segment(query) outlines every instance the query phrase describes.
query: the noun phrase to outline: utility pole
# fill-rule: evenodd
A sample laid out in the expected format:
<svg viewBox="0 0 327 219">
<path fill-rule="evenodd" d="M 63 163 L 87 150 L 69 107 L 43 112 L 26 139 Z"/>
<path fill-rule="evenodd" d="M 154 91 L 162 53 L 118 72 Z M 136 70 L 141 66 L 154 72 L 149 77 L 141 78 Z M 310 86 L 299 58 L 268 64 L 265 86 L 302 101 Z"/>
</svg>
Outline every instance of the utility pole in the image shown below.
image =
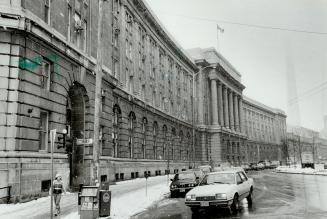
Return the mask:
<svg viewBox="0 0 327 219">
<path fill-rule="evenodd" d="M 312 151 L 313 159 L 313 163 L 315 163 L 315 137 L 313 134 L 312 142 L 313 140 L 312 145 Z"/>
<path fill-rule="evenodd" d="M 303 167 L 302 154 L 302 150 L 301 141 L 300 137 L 301 138 L 299 134 L 298 139 L 299 148 L 300 156 L 301 168 Z"/>
<path fill-rule="evenodd" d="M 97 46 L 96 69 L 96 76 L 95 99 L 95 103 L 94 108 L 95 106 L 94 115 L 94 130 L 93 153 L 93 165 L 91 169 L 91 179 L 93 184 L 95 184 L 95 180 L 99 180 L 99 167 L 100 169 L 99 160 L 100 155 L 99 140 L 99 127 L 101 98 L 102 76 L 103 75 L 102 68 L 102 34 L 103 12 L 103 5 L 106 0 L 98 0 L 99 5 L 98 9 L 98 13 L 97 36 Z"/>
</svg>

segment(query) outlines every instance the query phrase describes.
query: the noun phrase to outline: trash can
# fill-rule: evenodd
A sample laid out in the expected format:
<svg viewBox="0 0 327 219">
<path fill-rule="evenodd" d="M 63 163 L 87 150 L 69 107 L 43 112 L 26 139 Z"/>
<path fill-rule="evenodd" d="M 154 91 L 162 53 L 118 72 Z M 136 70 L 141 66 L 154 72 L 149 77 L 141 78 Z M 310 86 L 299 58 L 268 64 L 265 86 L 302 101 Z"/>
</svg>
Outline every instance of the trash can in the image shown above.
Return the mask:
<svg viewBox="0 0 327 219">
<path fill-rule="evenodd" d="M 83 186 L 82 189 L 80 196 L 81 205 L 80 214 L 80 219 L 95 219 L 99 217 L 99 199 L 98 201 L 99 194 L 99 190 L 98 186 Z"/>
<path fill-rule="evenodd" d="M 99 193 L 99 216 L 102 217 L 110 216 L 111 198 L 111 191 L 107 190 L 100 190 Z"/>
</svg>

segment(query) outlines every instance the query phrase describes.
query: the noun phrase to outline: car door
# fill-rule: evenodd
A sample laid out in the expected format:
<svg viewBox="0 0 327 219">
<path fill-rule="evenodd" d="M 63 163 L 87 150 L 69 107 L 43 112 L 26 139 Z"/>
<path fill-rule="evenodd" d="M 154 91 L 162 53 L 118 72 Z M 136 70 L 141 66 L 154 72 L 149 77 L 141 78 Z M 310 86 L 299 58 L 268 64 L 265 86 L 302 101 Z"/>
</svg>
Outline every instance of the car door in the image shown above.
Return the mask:
<svg viewBox="0 0 327 219">
<path fill-rule="evenodd" d="M 245 181 L 244 176 L 241 175 L 240 172 L 237 172 L 236 175 L 236 179 L 239 192 L 240 200 L 244 198 L 246 191 L 247 193 L 246 188 L 246 179 Z"/>
<path fill-rule="evenodd" d="M 244 189 L 246 193 L 246 197 L 247 196 L 250 190 L 251 184 L 250 186 L 250 181 L 249 181 L 247 176 L 246 175 L 242 170 L 240 173 L 241 179 L 242 177 Z"/>
</svg>

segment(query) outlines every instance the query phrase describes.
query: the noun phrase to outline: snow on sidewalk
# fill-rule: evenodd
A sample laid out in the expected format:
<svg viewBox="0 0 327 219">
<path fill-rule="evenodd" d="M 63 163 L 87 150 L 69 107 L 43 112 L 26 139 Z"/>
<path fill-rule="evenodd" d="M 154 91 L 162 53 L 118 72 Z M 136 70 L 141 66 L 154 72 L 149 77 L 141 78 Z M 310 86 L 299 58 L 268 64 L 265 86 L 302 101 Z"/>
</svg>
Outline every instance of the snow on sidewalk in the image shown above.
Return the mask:
<svg viewBox="0 0 327 219">
<path fill-rule="evenodd" d="M 148 187 L 147 194 L 146 196 L 146 191 L 145 186 L 132 192 L 130 192 L 118 197 L 113 197 L 111 201 L 111 214 L 110 219 L 127 219 L 136 214 L 145 210 L 153 204 L 158 201 L 164 198 L 169 192 L 169 186 L 167 183 L 167 176 L 164 181 L 156 185 Z M 61 217 L 64 219 L 79 219 L 78 211 L 70 214 L 65 217 Z"/>
<path fill-rule="evenodd" d="M 119 182 L 110 186 L 110 191 L 112 191 L 112 195 L 111 218 L 118 219 L 128 218 L 150 206 L 155 202 L 163 198 L 165 194 L 169 192 L 169 181 L 166 176 L 157 176 L 148 178 L 148 192 L 146 197 L 146 189 L 145 191 L 146 179 L 141 178 Z M 50 197 L 46 196 L 26 203 L 10 204 L 0 204 L 0 218 L 8 218 L 13 219 L 24 218 L 46 218 L 50 210 Z M 61 218 L 71 219 L 79 218 L 77 211 L 77 193 L 67 193 L 62 198 L 61 205 L 63 212 L 67 212 L 67 215 L 62 215 Z"/>
</svg>

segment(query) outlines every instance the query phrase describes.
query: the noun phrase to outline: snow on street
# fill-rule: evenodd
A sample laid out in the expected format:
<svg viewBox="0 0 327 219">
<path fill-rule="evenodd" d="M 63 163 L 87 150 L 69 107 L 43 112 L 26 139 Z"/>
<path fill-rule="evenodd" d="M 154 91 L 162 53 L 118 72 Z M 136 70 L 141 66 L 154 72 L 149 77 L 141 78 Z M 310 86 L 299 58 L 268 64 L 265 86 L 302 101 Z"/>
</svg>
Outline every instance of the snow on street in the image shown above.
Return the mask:
<svg viewBox="0 0 327 219">
<path fill-rule="evenodd" d="M 276 168 L 276 171 L 282 173 L 300 174 L 317 175 L 327 175 L 327 171 L 325 170 L 318 170 L 310 168 L 302 168 L 297 166 L 293 167 L 284 166 L 280 166 Z"/>
<path fill-rule="evenodd" d="M 149 177 L 147 181 L 148 186 L 147 195 L 145 187 L 147 179 L 143 178 L 119 182 L 115 185 L 110 185 L 110 190 L 112 193 L 111 219 L 126 219 L 150 206 L 155 202 L 163 198 L 169 191 L 169 182 L 166 176 Z M 48 196 L 29 202 L 16 204 L 0 205 L 0 218 L 4 219 L 27 218 L 50 218 L 50 197 Z M 61 205 L 62 214 L 60 218 L 71 219 L 79 218 L 77 210 L 77 193 L 69 193 L 62 196 Z"/>
</svg>

